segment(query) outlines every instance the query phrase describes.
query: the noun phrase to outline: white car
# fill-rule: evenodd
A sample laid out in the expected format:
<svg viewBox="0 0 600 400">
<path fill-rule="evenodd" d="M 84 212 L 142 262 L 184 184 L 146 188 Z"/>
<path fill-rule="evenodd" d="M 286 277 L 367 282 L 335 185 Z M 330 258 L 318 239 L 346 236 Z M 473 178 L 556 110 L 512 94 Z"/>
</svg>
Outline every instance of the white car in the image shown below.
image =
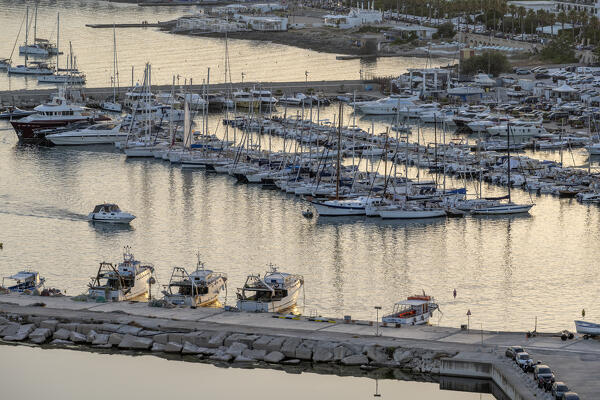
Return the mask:
<svg viewBox="0 0 600 400">
<path fill-rule="evenodd" d="M 533 364 L 533 360 L 530 355 L 526 352 L 519 352 L 521 353 L 517 353 L 515 357 L 515 361 L 520 368 L 524 369 L 528 366 Z"/>
</svg>

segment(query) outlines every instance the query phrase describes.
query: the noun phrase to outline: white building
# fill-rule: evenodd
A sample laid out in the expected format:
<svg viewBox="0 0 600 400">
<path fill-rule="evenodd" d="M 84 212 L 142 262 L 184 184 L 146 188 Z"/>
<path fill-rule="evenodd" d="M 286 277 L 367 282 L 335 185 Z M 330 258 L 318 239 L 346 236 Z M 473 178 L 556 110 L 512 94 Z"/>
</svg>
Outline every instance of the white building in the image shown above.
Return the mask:
<svg viewBox="0 0 600 400">
<path fill-rule="evenodd" d="M 557 1 L 547 1 L 539 0 L 541 1 L 530 0 L 516 1 L 508 1 L 507 3 L 509 6 L 512 5 L 518 8 L 522 7 L 526 10 L 531 10 L 535 12 L 539 10 L 543 10 L 549 12 L 555 12 L 557 8 Z"/>
<path fill-rule="evenodd" d="M 360 8 L 352 8 L 348 15 L 326 15 L 323 17 L 324 25 L 327 26 L 343 29 L 350 29 L 364 25 L 381 23 L 383 20 L 383 12 L 374 9 L 374 1 L 368 9 Z"/>
<path fill-rule="evenodd" d="M 267 16 L 259 16 L 241 15 L 237 15 L 238 20 L 246 24 L 247 28 L 256 31 L 286 31 L 288 28 L 288 18 L 283 17 Z"/>
<path fill-rule="evenodd" d="M 600 16 L 600 0 L 577 0 L 565 1 L 561 0 L 553 1 L 542 0 L 538 1 L 524 0 L 516 0 L 514 1 L 508 1 L 508 6 L 513 5 L 518 8 L 521 7 L 536 12 L 540 10 L 557 13 L 563 11 L 567 13 L 571 10 L 584 11 L 591 15 Z"/>
<path fill-rule="evenodd" d="M 398 25 L 390 28 L 390 29 L 386 36 L 391 37 L 401 37 L 406 39 L 412 35 L 416 36 L 419 40 L 428 40 L 432 39 L 434 34 L 437 33 L 438 29 L 419 25 Z"/>
</svg>

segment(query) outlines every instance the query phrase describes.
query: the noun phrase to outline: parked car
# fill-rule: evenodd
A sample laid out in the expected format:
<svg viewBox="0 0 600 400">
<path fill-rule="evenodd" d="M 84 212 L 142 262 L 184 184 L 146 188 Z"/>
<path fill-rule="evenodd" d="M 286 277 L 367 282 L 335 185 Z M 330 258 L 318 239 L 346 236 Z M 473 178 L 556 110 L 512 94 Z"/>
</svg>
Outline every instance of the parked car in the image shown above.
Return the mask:
<svg viewBox="0 0 600 400">
<path fill-rule="evenodd" d="M 514 70 L 517 75 L 526 75 L 530 74 L 530 70 L 525 68 L 518 68 Z"/>
<path fill-rule="evenodd" d="M 550 390 L 551 386 L 555 381 L 555 377 L 551 369 L 547 365 L 539 364 L 534 367 L 533 371 L 533 375 L 534 379 L 537 383 L 539 388 L 542 388 L 546 390 Z"/>
<path fill-rule="evenodd" d="M 505 354 L 508 358 L 509 357 L 514 360 L 516 355 L 516 354 L 520 353 L 525 352 L 525 351 L 522 346 L 511 346 L 507 348 Z"/>
<path fill-rule="evenodd" d="M 552 384 L 551 391 L 551 395 L 557 400 L 561 400 L 566 392 L 570 392 L 567 386 L 564 382 L 555 382 Z"/>
<path fill-rule="evenodd" d="M 515 357 L 515 361 L 519 367 L 525 371 L 530 365 L 533 365 L 533 361 L 530 355 L 526 352 L 519 352 L 521 353 L 517 353 Z"/>
<path fill-rule="evenodd" d="M 562 399 L 565 400 L 580 400 L 580 398 L 577 393 L 573 392 L 567 392 L 563 395 Z"/>
<path fill-rule="evenodd" d="M 536 73 L 535 78 L 536 80 L 545 79 L 550 79 L 551 77 L 548 73 L 544 73 L 540 72 L 541 73 Z"/>
</svg>

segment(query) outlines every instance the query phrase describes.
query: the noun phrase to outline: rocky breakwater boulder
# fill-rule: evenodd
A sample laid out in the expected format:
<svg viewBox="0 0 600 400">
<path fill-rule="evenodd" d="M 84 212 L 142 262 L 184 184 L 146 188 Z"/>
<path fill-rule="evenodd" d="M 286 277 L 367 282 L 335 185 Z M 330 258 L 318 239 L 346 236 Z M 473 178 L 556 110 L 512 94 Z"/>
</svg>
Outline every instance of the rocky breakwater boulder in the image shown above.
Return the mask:
<svg viewBox="0 0 600 400">
<path fill-rule="evenodd" d="M 455 353 L 441 352 L 424 349 L 393 346 L 382 346 L 376 343 L 366 344 L 358 344 L 352 339 L 345 341 L 315 340 L 292 336 L 261 335 L 221 331 L 198 331 L 166 332 L 160 330 L 160 326 L 145 327 L 134 323 L 93 323 L 93 321 L 66 322 L 46 319 L 38 317 L 17 319 L 0 316 L 0 336 L 5 340 L 19 341 L 28 340 L 33 343 L 40 344 L 50 341 L 55 346 L 88 346 L 121 350 L 147 351 L 205 358 L 213 361 L 246 363 L 263 362 L 270 364 L 280 364 L 291 365 L 303 362 L 324 366 L 328 364 L 352 367 L 367 366 L 374 368 L 391 368 L 418 373 L 438 374 L 442 358 L 455 356 Z"/>
</svg>

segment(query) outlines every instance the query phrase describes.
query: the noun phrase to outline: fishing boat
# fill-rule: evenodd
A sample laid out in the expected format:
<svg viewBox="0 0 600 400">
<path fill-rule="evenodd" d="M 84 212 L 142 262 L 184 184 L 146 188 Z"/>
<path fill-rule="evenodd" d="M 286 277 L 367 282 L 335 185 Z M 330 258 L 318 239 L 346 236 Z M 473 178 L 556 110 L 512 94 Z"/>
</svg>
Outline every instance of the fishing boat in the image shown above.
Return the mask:
<svg viewBox="0 0 600 400">
<path fill-rule="evenodd" d="M 46 279 L 42 277 L 41 278 L 38 272 L 32 271 L 21 271 L 16 274 L 3 278 L 2 284 L 2 288 L 9 290 L 11 292 L 22 293 L 27 290 L 30 291 L 38 290 L 42 288 Z M 9 286 L 5 286 L 5 280 L 8 280 L 12 282 Z"/>
<path fill-rule="evenodd" d="M 265 273 L 263 277 L 259 275 L 249 275 L 243 287 L 238 289 L 237 298 L 237 308 L 242 311 L 255 312 L 278 312 L 289 309 L 295 306 L 305 280 L 302 276 L 277 271 L 276 267 L 271 267 L 271 270 Z"/>
<path fill-rule="evenodd" d="M 154 268 L 151 264 L 143 264 L 139 261 L 135 259 L 129 246 L 126 246 L 123 254 L 123 261 L 116 267 L 111 263 L 101 262 L 96 276 L 92 278 L 89 287 L 89 297 L 98 299 L 102 298 L 107 301 L 126 301 L 144 298 L 150 294 L 151 285 L 155 282 L 153 276 Z"/>
<path fill-rule="evenodd" d="M 205 268 L 198 255 L 198 261 L 196 270 L 190 274 L 183 267 L 174 267 L 172 273 L 169 283 L 163 291 L 164 300 L 174 305 L 201 306 L 207 306 L 217 301 L 221 290 L 226 288 L 227 275 L 223 273 L 213 271 Z"/>
<path fill-rule="evenodd" d="M 575 320 L 574 322 L 575 324 L 577 333 L 578 333 L 591 336 L 595 336 L 600 335 L 600 324 L 588 322 L 587 321 Z"/>
<path fill-rule="evenodd" d="M 391 313 L 382 317 L 382 322 L 390 324 L 401 325 L 421 325 L 427 323 L 435 310 L 439 309 L 439 307 L 432 296 L 428 296 L 423 291 L 423 295 L 408 296 L 406 300 L 395 303 Z"/>
<path fill-rule="evenodd" d="M 88 216 L 88 220 L 94 222 L 122 223 L 129 224 L 132 220 L 136 218 L 133 214 L 121 211 L 117 204 L 106 203 L 95 206 L 94 210 Z"/>
</svg>

